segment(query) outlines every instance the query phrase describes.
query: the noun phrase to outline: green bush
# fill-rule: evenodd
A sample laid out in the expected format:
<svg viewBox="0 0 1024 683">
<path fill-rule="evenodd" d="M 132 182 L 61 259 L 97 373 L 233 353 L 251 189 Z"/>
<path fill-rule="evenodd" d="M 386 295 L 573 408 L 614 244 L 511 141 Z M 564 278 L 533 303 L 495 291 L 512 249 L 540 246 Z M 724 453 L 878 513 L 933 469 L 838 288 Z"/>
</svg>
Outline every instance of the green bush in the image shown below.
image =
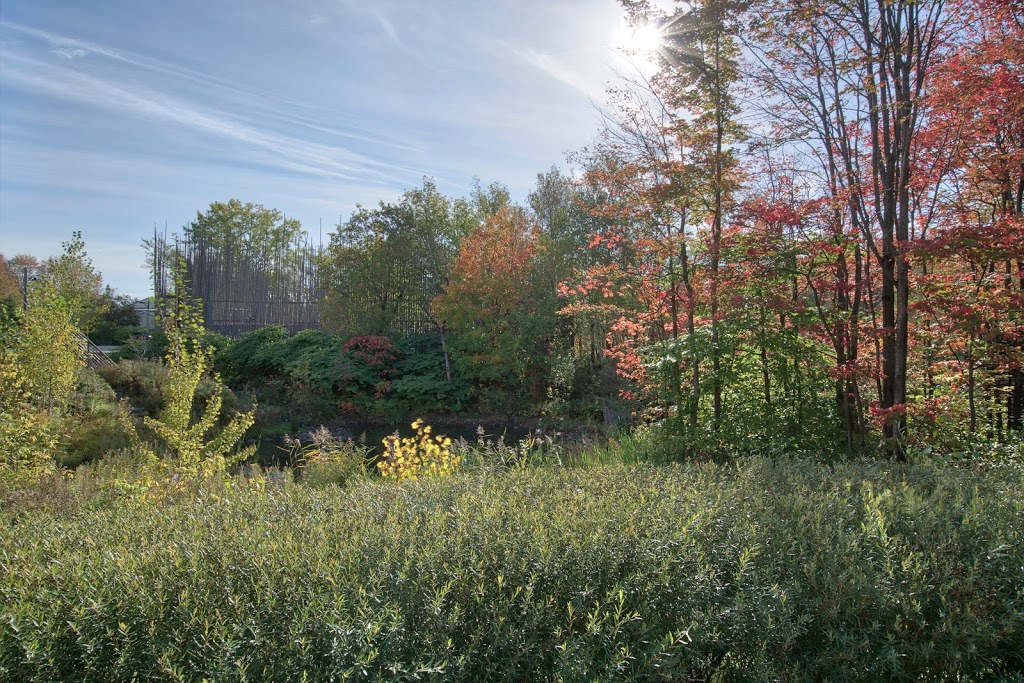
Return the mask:
<svg viewBox="0 0 1024 683">
<path fill-rule="evenodd" d="M 366 466 L 369 461 L 370 448 L 363 443 L 358 443 L 350 439 L 343 440 L 333 437 L 323 426 L 311 434 L 311 447 L 301 451 L 301 481 L 304 485 L 317 488 L 328 486 L 343 486 L 366 474 Z"/>
<path fill-rule="evenodd" d="M 112 451 L 128 448 L 131 442 L 116 414 L 116 406 L 109 409 L 91 413 L 65 420 L 63 452 L 58 459 L 58 464 L 63 467 L 77 467 L 82 464 L 100 459 Z"/>
<path fill-rule="evenodd" d="M 135 361 L 121 360 L 116 365 L 100 369 L 99 374 L 119 396 L 128 400 L 132 408 L 148 417 L 157 417 L 164 408 L 169 375 L 167 366 L 161 362 L 152 360 Z M 218 388 L 218 384 L 208 377 L 204 377 L 200 382 L 195 393 L 195 412 L 200 411 L 207 403 Z M 226 387 L 221 387 L 222 414 L 229 415 L 239 410 L 241 404 L 236 394 Z"/>
<path fill-rule="evenodd" d="M 76 380 L 71 407 L 74 414 L 82 415 L 90 413 L 107 411 L 115 406 L 117 402 L 117 397 L 110 384 L 93 369 L 86 367 L 78 370 L 76 374 Z"/>
<path fill-rule="evenodd" d="M 127 343 L 132 336 L 140 334 L 145 331 L 136 324 L 118 324 L 109 320 L 101 319 L 94 326 L 89 335 L 90 339 L 96 344 L 103 346 L 121 346 Z"/>
<path fill-rule="evenodd" d="M 410 414 L 439 413 L 458 413 L 470 403 L 473 393 L 469 383 L 455 373 L 449 382 L 445 372 L 445 362 L 439 336 L 433 335 L 413 335 L 402 340 L 399 346 L 401 355 L 395 366 L 395 378 L 390 382 L 395 404 L 401 410 Z M 454 373 L 454 362 L 451 369 Z"/>
<path fill-rule="evenodd" d="M 110 385 L 119 396 L 128 400 L 132 407 L 142 413 L 151 417 L 158 415 L 164 404 L 164 389 L 168 380 L 168 369 L 163 363 L 153 360 L 121 360 L 116 365 L 103 368 L 99 372 L 100 376 Z"/>
<path fill-rule="evenodd" d="M 317 330 L 305 330 L 291 336 L 279 325 L 272 325 L 245 334 L 216 358 L 214 367 L 229 385 L 237 389 L 252 391 L 259 404 L 278 406 L 288 422 L 305 422 L 329 418 L 335 413 L 337 400 L 333 391 L 341 376 L 338 366 L 340 341 L 336 338 Z"/>
<path fill-rule="evenodd" d="M 247 378 L 251 378 L 255 375 L 264 376 L 272 370 L 263 359 L 265 350 L 287 338 L 287 333 L 281 325 L 271 325 L 263 328 L 245 333 L 226 350 L 216 357 L 214 367 L 221 375 L 225 381 L 234 386 L 242 384 Z"/>
<path fill-rule="evenodd" d="M 1019 465 L 970 470 L 926 465 L 899 467 L 860 462 L 829 467 L 798 460 L 787 464 L 754 459 L 740 468 L 705 465 L 659 468 L 598 467 L 582 470 L 542 468 L 506 473 L 484 471 L 398 484 L 361 478 L 345 488 L 314 489 L 293 485 L 199 489 L 159 503 L 133 499 L 69 513 L 5 513 L 0 549 L 0 677 L 8 681 L 253 680 L 848 681 L 1019 680 L 1024 669 L 1024 494 Z"/>
</svg>

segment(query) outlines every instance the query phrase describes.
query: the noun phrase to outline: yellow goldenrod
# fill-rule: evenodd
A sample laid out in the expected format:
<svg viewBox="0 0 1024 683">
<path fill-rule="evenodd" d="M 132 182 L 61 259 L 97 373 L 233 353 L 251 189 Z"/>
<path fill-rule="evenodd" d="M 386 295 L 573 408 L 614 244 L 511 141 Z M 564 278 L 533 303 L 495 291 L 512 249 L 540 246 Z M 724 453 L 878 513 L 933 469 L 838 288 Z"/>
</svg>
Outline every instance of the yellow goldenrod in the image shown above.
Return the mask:
<svg viewBox="0 0 1024 683">
<path fill-rule="evenodd" d="M 396 434 L 384 438 L 382 442 L 386 450 L 377 463 L 378 469 L 383 477 L 397 480 L 415 479 L 421 476 L 452 473 L 459 466 L 460 458 L 450 452 L 451 439 L 442 435 L 431 436 L 431 428 L 420 419 L 416 419 L 411 426 L 417 433 L 414 437 L 401 438 Z"/>
</svg>

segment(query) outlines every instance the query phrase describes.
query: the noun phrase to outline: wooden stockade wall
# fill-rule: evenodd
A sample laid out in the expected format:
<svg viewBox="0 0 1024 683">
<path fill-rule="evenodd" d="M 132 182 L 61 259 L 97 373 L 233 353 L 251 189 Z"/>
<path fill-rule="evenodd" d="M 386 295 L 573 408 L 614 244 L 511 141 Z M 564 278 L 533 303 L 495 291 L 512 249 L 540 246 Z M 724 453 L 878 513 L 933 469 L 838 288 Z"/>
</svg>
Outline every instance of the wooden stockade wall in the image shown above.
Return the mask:
<svg viewBox="0 0 1024 683">
<path fill-rule="evenodd" d="M 226 252 L 197 240 L 186 242 L 183 246 L 192 295 L 202 300 L 207 328 L 233 337 L 272 324 L 279 324 L 291 333 L 306 329 L 317 329 L 320 325 L 319 307 L 322 296 L 317 265 L 319 250 L 308 243 L 279 245 L 273 250 L 261 249 L 249 254 Z"/>
<path fill-rule="evenodd" d="M 159 296 L 169 292 L 171 281 L 168 272 L 175 254 L 183 256 L 190 295 L 202 302 L 204 323 L 207 329 L 230 336 L 235 336 L 273 324 L 281 325 L 291 333 L 320 327 L 320 304 L 323 298 L 318 266 L 321 249 L 305 240 L 274 244 L 242 244 L 238 249 L 201 238 L 178 238 L 172 245 L 163 235 L 154 237 L 154 288 Z"/>
<path fill-rule="evenodd" d="M 302 330 L 326 327 L 356 334 L 382 334 L 397 336 L 413 333 L 433 333 L 437 324 L 429 314 L 433 292 L 406 272 L 407 263 L 385 259 L 374 263 L 370 271 L 332 268 L 333 276 L 340 281 L 331 283 L 331 296 L 327 297 L 321 260 L 325 250 L 321 246 L 310 243 L 303 233 L 290 240 L 270 240 L 256 243 L 252 240 L 225 241 L 222 237 L 209 238 L 186 231 L 186 236 L 169 242 L 165 236 L 155 234 L 153 240 L 153 286 L 158 299 L 168 293 L 172 286 L 170 271 L 177 258 L 183 258 L 190 296 L 202 302 L 204 323 L 207 329 L 233 337 L 274 324 L 280 325 L 292 334 Z M 374 277 L 369 272 L 379 272 L 382 276 Z"/>
</svg>

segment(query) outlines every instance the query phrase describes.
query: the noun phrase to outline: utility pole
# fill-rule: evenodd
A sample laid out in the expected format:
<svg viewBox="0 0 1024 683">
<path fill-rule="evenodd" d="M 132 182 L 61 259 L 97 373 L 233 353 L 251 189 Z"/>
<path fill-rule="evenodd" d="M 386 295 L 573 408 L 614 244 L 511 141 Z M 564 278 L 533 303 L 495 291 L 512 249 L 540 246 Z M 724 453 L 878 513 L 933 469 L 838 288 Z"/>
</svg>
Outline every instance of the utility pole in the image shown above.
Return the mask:
<svg viewBox="0 0 1024 683">
<path fill-rule="evenodd" d="M 27 294 L 28 280 L 29 282 L 28 273 L 28 266 L 23 266 L 23 288 L 22 292 L 23 296 L 23 311 L 27 316 L 28 306 Z"/>
</svg>

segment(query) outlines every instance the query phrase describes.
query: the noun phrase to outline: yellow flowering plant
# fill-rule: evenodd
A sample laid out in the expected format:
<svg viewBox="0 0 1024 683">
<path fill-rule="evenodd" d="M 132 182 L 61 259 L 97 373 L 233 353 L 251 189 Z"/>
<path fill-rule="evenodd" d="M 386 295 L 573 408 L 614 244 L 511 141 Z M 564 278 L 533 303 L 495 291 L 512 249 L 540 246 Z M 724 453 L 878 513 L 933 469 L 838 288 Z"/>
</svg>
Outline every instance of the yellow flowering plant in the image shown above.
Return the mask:
<svg viewBox="0 0 1024 683">
<path fill-rule="evenodd" d="M 460 457 L 451 452 L 452 439 L 443 435 L 431 435 L 432 428 L 418 418 L 411 426 L 416 433 L 413 437 L 401 438 L 396 434 L 383 438 L 385 451 L 376 464 L 382 477 L 396 480 L 415 479 L 426 476 L 449 474 L 457 469 L 461 461 Z"/>
</svg>

